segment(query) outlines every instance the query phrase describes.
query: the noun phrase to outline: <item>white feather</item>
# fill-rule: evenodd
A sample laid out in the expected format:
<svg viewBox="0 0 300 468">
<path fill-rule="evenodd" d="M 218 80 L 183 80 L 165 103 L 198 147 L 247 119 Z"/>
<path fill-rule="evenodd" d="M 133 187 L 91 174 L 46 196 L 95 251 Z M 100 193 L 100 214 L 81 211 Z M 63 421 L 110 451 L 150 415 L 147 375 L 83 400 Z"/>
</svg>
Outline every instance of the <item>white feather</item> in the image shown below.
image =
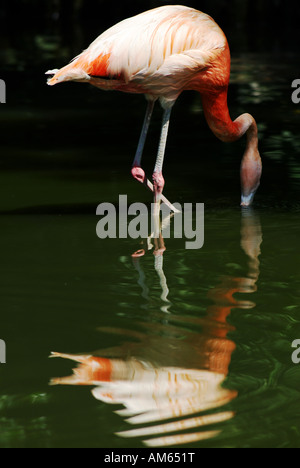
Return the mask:
<svg viewBox="0 0 300 468">
<path fill-rule="evenodd" d="M 101 55 L 110 55 L 108 71 L 113 75 L 122 74 L 128 82 L 137 74 L 146 73 L 148 76 L 156 72 L 160 69 L 165 76 L 169 66 L 172 71 L 182 69 L 187 65 L 193 68 L 204 66 L 205 53 L 214 49 L 222 49 L 225 45 L 226 39 L 222 31 L 209 16 L 191 8 L 180 6 L 165 6 L 141 14 L 135 17 L 127 19 L 109 29 L 96 39 L 84 53 L 90 64 Z"/>
</svg>

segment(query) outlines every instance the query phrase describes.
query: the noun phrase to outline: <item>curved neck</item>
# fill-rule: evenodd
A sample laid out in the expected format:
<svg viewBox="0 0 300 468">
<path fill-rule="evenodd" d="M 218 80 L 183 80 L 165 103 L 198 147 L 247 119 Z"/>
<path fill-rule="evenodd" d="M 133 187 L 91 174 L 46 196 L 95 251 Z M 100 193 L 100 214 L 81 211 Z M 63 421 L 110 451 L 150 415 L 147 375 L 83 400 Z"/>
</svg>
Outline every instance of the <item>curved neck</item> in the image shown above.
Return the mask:
<svg viewBox="0 0 300 468">
<path fill-rule="evenodd" d="M 258 148 L 258 131 L 256 123 L 253 117 L 249 114 L 244 114 L 239 117 L 233 122 L 229 113 L 227 101 L 228 88 L 215 93 L 210 92 L 206 93 L 202 93 L 202 99 L 205 116 L 209 126 L 215 135 L 221 140 L 225 142 L 232 142 L 237 140 L 247 133 L 247 143 L 241 166 L 242 202 L 242 206 L 249 206 L 252 202 L 255 193 L 259 185 L 262 172 L 262 164 Z"/>
<path fill-rule="evenodd" d="M 221 140 L 225 142 L 232 142 L 237 140 L 243 136 L 247 131 L 248 141 L 249 144 L 253 144 L 256 136 L 256 145 L 257 143 L 257 127 L 254 118 L 248 114 L 244 114 L 232 122 L 229 112 L 227 99 L 228 95 L 228 88 L 226 88 L 219 92 L 210 92 L 202 93 L 202 102 L 205 115 L 208 124 L 213 133 Z"/>
</svg>

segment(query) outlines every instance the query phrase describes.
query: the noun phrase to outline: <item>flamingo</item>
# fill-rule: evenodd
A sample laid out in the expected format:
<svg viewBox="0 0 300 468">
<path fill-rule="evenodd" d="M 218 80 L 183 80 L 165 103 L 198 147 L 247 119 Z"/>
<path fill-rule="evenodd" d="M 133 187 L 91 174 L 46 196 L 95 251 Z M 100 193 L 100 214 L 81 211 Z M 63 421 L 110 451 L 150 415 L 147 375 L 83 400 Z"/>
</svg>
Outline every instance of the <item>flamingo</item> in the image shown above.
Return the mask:
<svg viewBox="0 0 300 468">
<path fill-rule="evenodd" d="M 155 193 L 155 203 L 165 202 L 171 209 L 176 210 L 163 195 L 165 181 L 163 175 L 163 166 L 169 126 L 172 108 L 182 92 L 186 90 L 193 90 L 200 93 L 204 112 L 208 125 L 217 138 L 224 142 L 234 142 L 246 134 L 247 142 L 241 166 L 242 206 L 250 206 L 259 186 L 262 172 L 262 163 L 258 148 L 258 134 L 257 125 L 253 117 L 245 113 L 232 122 L 227 103 L 231 59 L 228 42 L 224 33 L 211 17 L 192 8 L 176 5 L 168 5 L 151 10 L 120 22 L 102 34 L 84 51 L 69 64 L 61 69 L 51 70 L 45 73 L 52 76 L 47 82 L 51 86 L 68 81 L 85 82 L 104 90 L 118 90 L 122 92 L 144 94 L 148 102 L 146 114 L 137 150 L 132 167 L 132 176 Z M 153 175 L 153 185 L 147 178 L 141 166 L 144 147 L 154 106 L 158 99 L 163 109 L 163 120 L 158 152 Z"/>
</svg>

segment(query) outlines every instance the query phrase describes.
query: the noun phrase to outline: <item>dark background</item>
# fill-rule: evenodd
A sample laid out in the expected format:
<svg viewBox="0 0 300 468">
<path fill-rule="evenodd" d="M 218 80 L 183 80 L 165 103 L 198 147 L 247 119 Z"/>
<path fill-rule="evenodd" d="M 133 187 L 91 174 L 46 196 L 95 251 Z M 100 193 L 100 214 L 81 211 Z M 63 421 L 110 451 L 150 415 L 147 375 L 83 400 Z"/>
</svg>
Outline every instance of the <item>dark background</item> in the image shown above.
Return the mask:
<svg viewBox="0 0 300 468">
<path fill-rule="evenodd" d="M 60 56 L 63 65 L 63 58 L 78 53 L 84 48 L 104 30 L 121 20 L 151 8 L 177 2 L 164 0 L 149 0 L 145 1 L 135 0 L 114 1 L 92 0 L 2 0 L 0 8 L 0 18 L 1 62 L 4 69 L 16 67 L 20 70 L 27 66 L 33 67 L 40 62 L 41 57 Z M 289 51 L 297 51 L 299 44 L 300 7 L 297 2 L 278 0 L 192 0 L 183 2 L 187 6 L 194 7 L 211 15 L 220 25 L 228 37 L 230 43 L 234 45 L 234 54 L 244 51 L 253 52 L 264 51 L 275 54 L 280 54 Z M 26 50 L 25 56 L 20 52 Z"/>
</svg>

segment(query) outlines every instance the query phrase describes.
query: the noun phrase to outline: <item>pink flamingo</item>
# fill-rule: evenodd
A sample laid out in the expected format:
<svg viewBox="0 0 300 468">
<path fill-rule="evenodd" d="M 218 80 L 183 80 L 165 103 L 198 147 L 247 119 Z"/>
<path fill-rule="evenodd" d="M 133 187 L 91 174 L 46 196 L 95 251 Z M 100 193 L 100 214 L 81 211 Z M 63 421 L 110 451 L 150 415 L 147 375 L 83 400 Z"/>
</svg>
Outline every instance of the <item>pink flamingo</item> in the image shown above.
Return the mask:
<svg viewBox="0 0 300 468">
<path fill-rule="evenodd" d="M 146 94 L 148 105 L 145 119 L 132 169 L 132 176 L 155 192 L 155 201 L 163 201 L 173 208 L 162 194 L 165 183 L 162 171 L 171 111 L 179 95 L 185 90 L 196 90 L 201 94 L 204 111 L 208 124 L 214 134 L 223 142 L 233 142 L 247 134 L 247 143 L 241 167 L 242 206 L 248 206 L 252 203 L 255 193 L 259 186 L 262 170 L 262 164 L 258 148 L 258 134 L 256 122 L 250 114 L 243 114 L 234 121 L 230 117 L 227 101 L 231 59 L 228 42 L 223 32 L 211 17 L 194 9 L 182 6 L 164 6 L 122 21 L 99 36 L 87 49 L 63 69 L 46 72 L 50 75 L 55 75 L 47 81 L 50 86 L 67 81 L 87 82 L 103 90 L 117 90 L 125 92 Z M 153 177 L 153 186 L 146 178 L 145 173 L 141 167 L 142 155 L 154 105 L 158 99 L 164 110 L 161 137 Z"/>
</svg>

